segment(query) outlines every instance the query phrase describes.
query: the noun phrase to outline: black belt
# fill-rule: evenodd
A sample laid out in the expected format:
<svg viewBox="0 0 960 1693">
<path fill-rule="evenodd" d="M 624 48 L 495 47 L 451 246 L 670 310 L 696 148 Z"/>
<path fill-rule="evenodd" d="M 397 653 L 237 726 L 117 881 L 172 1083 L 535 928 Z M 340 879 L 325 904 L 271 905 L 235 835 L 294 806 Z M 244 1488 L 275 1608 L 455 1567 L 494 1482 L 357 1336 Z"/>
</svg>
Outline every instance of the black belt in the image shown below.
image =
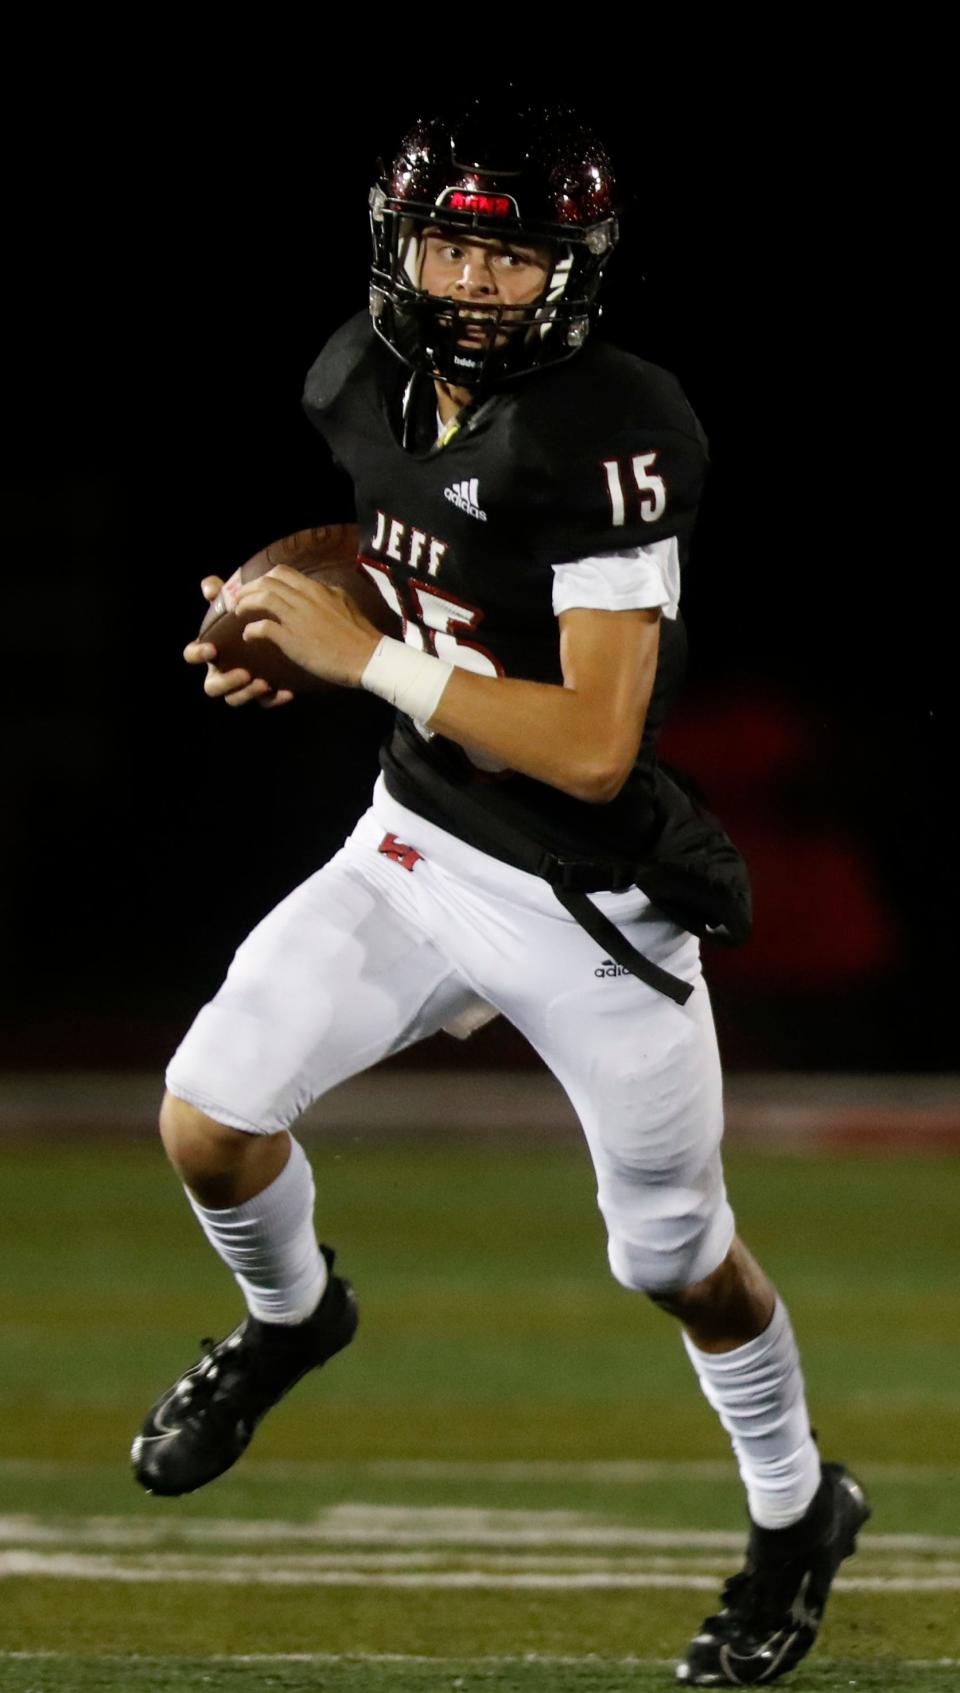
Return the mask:
<svg viewBox="0 0 960 1693">
<path fill-rule="evenodd" d="M 510 861 L 517 867 L 531 872 L 549 883 L 553 888 L 581 894 L 600 891 L 625 892 L 635 885 L 633 866 L 593 859 L 589 860 L 567 859 L 527 842 L 522 842 L 527 851 L 517 850 L 515 841 Z"/>
<path fill-rule="evenodd" d="M 449 829 L 449 822 L 439 820 L 454 807 L 469 826 L 468 840 L 496 858 L 545 880 L 570 916 L 614 960 L 641 981 L 682 1007 L 694 992 L 693 985 L 668 972 L 641 954 L 612 922 L 585 896 L 598 891 L 624 892 L 637 885 L 638 866 L 612 861 L 567 859 L 532 842 L 520 829 L 487 811 L 465 785 L 450 790 L 428 765 L 418 773 L 419 784 L 435 791 L 439 802 L 438 826 Z M 391 792 L 389 767 L 385 762 L 384 773 Z M 412 803 L 400 793 L 395 796 L 401 803 Z"/>
<path fill-rule="evenodd" d="M 535 873 L 549 883 L 556 897 L 581 928 L 619 964 L 647 985 L 666 996 L 679 1005 L 684 1005 L 694 991 L 692 985 L 655 964 L 633 946 L 611 920 L 586 897 L 588 893 L 600 891 L 624 892 L 637 885 L 633 868 L 619 864 L 565 859 L 548 851 L 539 852 Z M 531 861 L 519 867 L 530 869 Z"/>
<path fill-rule="evenodd" d="M 618 963 L 650 987 L 663 994 L 679 1005 L 685 1005 L 694 990 L 692 984 L 682 980 L 654 963 L 636 949 L 610 919 L 606 916 L 581 892 L 574 892 L 553 883 L 553 891 L 556 897 L 578 924 Z"/>
<path fill-rule="evenodd" d="M 694 986 L 662 968 L 641 954 L 612 922 L 585 896 L 598 891 L 625 892 L 636 885 L 636 868 L 620 863 L 565 858 L 535 844 L 501 819 L 493 817 L 477 804 L 472 795 L 461 790 L 456 791 L 461 810 L 469 813 L 474 839 L 484 839 L 484 848 L 494 856 L 546 881 L 570 916 L 614 960 L 641 981 L 679 1005 L 686 1005 Z"/>
</svg>

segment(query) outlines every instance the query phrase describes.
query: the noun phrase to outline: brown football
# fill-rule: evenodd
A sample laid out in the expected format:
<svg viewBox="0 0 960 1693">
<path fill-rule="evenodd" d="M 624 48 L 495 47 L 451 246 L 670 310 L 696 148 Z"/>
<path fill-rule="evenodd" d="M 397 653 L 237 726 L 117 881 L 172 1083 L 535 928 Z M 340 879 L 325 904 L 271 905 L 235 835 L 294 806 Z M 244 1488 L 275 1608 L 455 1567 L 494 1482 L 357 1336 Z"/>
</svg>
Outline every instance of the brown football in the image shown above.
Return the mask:
<svg viewBox="0 0 960 1693">
<path fill-rule="evenodd" d="M 297 692 L 326 690 L 336 686 L 313 675 L 289 659 L 275 643 L 265 638 L 243 641 L 243 623 L 261 618 L 262 612 L 253 612 L 243 621 L 234 610 L 238 588 L 282 563 L 332 587 L 346 591 L 362 613 L 384 634 L 400 635 L 400 621 L 389 608 L 379 590 L 357 561 L 358 531 L 356 524 L 317 527 L 268 546 L 241 566 L 224 584 L 216 600 L 209 606 L 196 639 L 212 642 L 217 648 L 216 667 L 223 671 L 242 667 L 256 678 L 263 678 L 276 688 L 290 688 Z"/>
</svg>

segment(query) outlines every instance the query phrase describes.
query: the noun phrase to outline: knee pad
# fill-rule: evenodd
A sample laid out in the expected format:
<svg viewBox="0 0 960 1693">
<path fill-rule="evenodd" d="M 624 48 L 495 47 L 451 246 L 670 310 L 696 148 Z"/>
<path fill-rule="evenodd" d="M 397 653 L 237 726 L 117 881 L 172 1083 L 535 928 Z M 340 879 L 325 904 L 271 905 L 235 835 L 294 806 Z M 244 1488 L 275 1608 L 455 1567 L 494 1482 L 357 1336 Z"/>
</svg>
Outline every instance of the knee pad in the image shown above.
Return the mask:
<svg viewBox="0 0 960 1693">
<path fill-rule="evenodd" d="M 621 1226 L 609 1227 L 608 1262 L 614 1278 L 628 1290 L 655 1296 L 672 1293 L 701 1281 L 714 1272 L 726 1256 L 734 1239 L 735 1227 L 732 1210 L 725 1199 L 711 1215 L 678 1217 L 657 1220 L 627 1233 Z"/>
</svg>

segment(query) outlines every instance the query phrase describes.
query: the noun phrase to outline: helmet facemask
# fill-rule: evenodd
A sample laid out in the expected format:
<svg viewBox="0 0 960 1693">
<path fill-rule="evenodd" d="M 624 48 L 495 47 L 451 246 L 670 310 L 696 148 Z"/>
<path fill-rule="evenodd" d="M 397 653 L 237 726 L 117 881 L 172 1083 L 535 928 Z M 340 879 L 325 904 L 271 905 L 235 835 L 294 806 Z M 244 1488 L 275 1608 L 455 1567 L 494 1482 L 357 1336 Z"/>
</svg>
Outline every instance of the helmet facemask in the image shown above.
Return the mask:
<svg viewBox="0 0 960 1693">
<path fill-rule="evenodd" d="M 370 305 L 379 332 L 383 315 L 389 314 L 392 336 L 385 337 L 405 361 L 454 386 L 473 390 L 494 385 L 571 355 L 581 347 L 589 326 L 590 298 L 571 301 L 570 287 L 577 268 L 572 244 L 540 237 L 536 244 L 547 249 L 550 259 L 542 289 L 535 299 L 520 305 L 432 294 L 421 287 L 424 241 L 426 234 L 466 234 L 479 239 L 495 237 L 509 245 L 509 233 L 500 226 L 479 232 L 473 224 L 456 229 L 445 214 L 441 225 L 434 207 L 422 218 L 384 210 L 381 214 L 387 226 L 382 244 L 387 262 L 382 272 L 375 270 Z M 526 242 L 535 238 L 525 231 Z"/>
</svg>

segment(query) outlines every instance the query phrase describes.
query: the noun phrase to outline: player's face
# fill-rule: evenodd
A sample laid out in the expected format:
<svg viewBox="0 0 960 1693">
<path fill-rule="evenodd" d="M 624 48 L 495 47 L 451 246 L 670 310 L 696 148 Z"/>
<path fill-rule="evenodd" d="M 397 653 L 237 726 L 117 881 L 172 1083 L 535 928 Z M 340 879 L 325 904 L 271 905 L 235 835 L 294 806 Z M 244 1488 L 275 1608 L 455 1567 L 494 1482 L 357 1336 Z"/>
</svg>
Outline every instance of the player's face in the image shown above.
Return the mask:
<svg viewBox="0 0 960 1693">
<path fill-rule="evenodd" d="M 543 290 L 550 270 L 551 250 L 542 244 L 507 241 L 491 238 L 466 237 L 459 232 L 438 231 L 426 233 L 423 245 L 421 287 L 430 295 L 499 306 L 521 306 L 536 302 Z"/>
</svg>

